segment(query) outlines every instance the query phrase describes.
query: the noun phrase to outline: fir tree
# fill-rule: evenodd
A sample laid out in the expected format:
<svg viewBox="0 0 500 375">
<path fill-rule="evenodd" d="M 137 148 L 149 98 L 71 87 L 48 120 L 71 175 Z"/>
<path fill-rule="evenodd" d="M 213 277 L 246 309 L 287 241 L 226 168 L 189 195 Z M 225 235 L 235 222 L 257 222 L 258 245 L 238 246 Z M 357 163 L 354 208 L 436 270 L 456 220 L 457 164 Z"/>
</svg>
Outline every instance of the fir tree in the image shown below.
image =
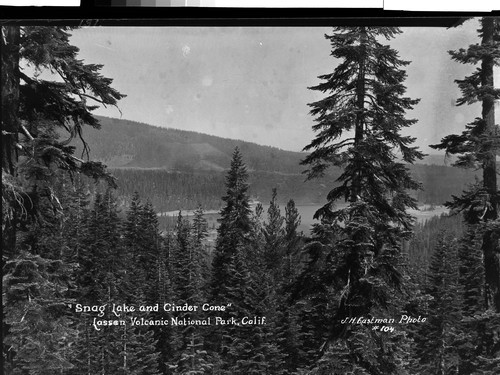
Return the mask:
<svg viewBox="0 0 500 375">
<path fill-rule="evenodd" d="M 298 233 L 298 228 L 300 224 L 301 218 L 294 201 L 290 198 L 285 208 L 284 236 L 283 240 L 284 252 L 284 256 L 282 269 L 281 292 L 290 296 L 290 290 L 296 278 L 300 275 L 305 262 L 302 252 L 303 241 L 302 232 Z"/>
<path fill-rule="evenodd" d="M 136 192 L 133 196 L 128 210 L 126 215 L 127 217 L 124 228 L 124 245 L 128 256 L 136 266 L 130 270 L 131 274 L 128 280 L 130 283 L 129 289 L 133 295 L 129 297 L 133 303 L 154 304 L 158 302 L 162 281 L 162 276 L 160 272 L 163 260 L 161 259 L 162 249 L 162 242 L 160 237 L 156 213 L 149 201 L 145 204 L 141 203 L 138 193 Z"/>
<path fill-rule="evenodd" d="M 277 191 L 274 187 L 272 191 L 272 196 L 268 210 L 268 218 L 264 226 L 263 230 L 265 242 L 264 257 L 267 269 L 273 268 L 276 270 L 281 270 L 281 262 L 283 257 L 282 250 L 285 232 L 283 227 L 285 219 L 281 215 L 280 209 L 277 200 Z"/>
<path fill-rule="evenodd" d="M 208 224 L 204 216 L 204 212 L 202 207 L 198 206 L 194 213 L 192 228 L 194 241 L 194 245 L 198 247 L 202 247 L 204 241 L 208 235 Z"/>
<path fill-rule="evenodd" d="M 273 360 L 277 358 L 278 353 L 270 338 L 265 325 L 232 325 L 225 330 L 222 342 L 223 346 L 222 357 L 224 374 L 252 374 L 275 373 L 276 367 Z M 242 251 L 235 254 L 231 260 L 230 275 L 228 282 L 228 299 L 233 304 L 228 315 L 240 321 L 242 317 L 266 316 L 265 304 L 269 302 L 266 298 L 265 292 L 268 288 L 263 288 L 260 280 L 256 278 L 256 274 L 246 262 Z"/>
<path fill-rule="evenodd" d="M 321 218 L 323 225 L 332 226 L 335 242 L 322 247 L 338 259 L 328 285 L 336 284 L 342 296 L 337 304 L 331 338 L 336 339 L 350 333 L 338 322 L 347 316 L 366 316 L 376 307 L 391 308 L 391 290 L 396 292 L 402 282 L 398 264 L 401 240 L 410 234 L 413 218 L 406 212 L 406 208 L 416 208 L 416 202 L 406 190 L 419 188 L 419 184 L 412 179 L 406 166 L 397 160 L 396 153 L 400 153 L 403 162 L 411 163 L 424 156 L 412 145 L 414 138 L 400 135 L 400 130 L 413 124 L 417 121 L 405 119 L 405 112 L 419 102 L 404 96 L 406 89 L 403 84 L 406 74 L 402 68 L 410 63 L 400 59 L 396 51 L 380 43 L 379 39 L 390 39 L 400 32 L 397 28 L 372 28 L 362 27 L 335 28 L 333 35 L 326 35 L 332 46 L 332 56 L 341 60 L 333 73 L 320 76 L 325 82 L 310 88 L 329 94 L 326 98 L 311 104 L 311 114 L 316 116 L 313 128 L 317 133 L 316 137 L 304 150 L 313 150 L 302 163 L 311 167 L 306 171 L 308 179 L 323 176 L 327 168 L 333 165 L 343 168 L 343 172 L 338 179 L 340 185 L 332 189 L 327 196 L 328 203 L 315 213 L 315 217 Z M 341 199 L 350 202 L 346 208 L 333 210 L 333 203 Z M 359 366 L 365 363 L 363 358 L 359 358 Z M 352 130 L 354 135 L 345 135 Z"/>
<path fill-rule="evenodd" d="M 73 238 L 69 237 L 70 227 L 67 222 L 68 208 L 66 204 L 69 194 L 64 187 L 56 186 L 57 180 L 53 175 L 53 189 L 60 193 L 61 200 L 57 211 L 52 210 L 52 204 L 43 199 L 39 202 L 39 209 L 44 211 L 43 221 L 35 221 L 28 224 L 22 234 L 18 235 L 16 247 L 21 252 L 13 257 L 4 257 L 3 293 L 4 297 L 4 350 L 5 370 L 11 369 L 15 373 L 23 368 L 28 373 L 42 373 L 61 372 L 73 367 L 74 345 L 77 335 L 74 325 L 74 319 L 67 306 L 73 302 L 73 291 L 76 287 L 73 275 L 76 267 L 72 246 L 80 237 Z M 82 213 L 83 209 L 80 205 L 78 213 Z M 79 228 L 79 223 L 73 226 Z"/>
<path fill-rule="evenodd" d="M 456 346 L 460 357 L 459 374 L 480 374 L 498 371 L 500 367 L 498 357 L 500 353 L 500 344 L 495 332 L 500 323 L 500 315 L 486 308 L 484 303 L 486 290 L 482 248 L 481 244 L 485 228 L 480 224 L 468 224 L 466 232 L 460 242 L 459 251 L 459 280 L 461 297 L 461 310 L 462 318 L 458 325 L 459 333 Z"/>
<path fill-rule="evenodd" d="M 459 338 L 459 323 L 461 319 L 461 298 L 459 286 L 459 275 L 457 247 L 456 241 L 442 234 L 441 238 L 433 253 L 429 269 L 429 282 L 426 292 L 431 297 L 426 315 L 429 322 L 422 325 L 416 339 L 417 349 L 417 357 L 419 361 L 417 373 L 427 373 L 446 374 L 458 372 L 460 359 L 456 344 Z"/>
<path fill-rule="evenodd" d="M 254 271 L 259 271 L 263 274 L 266 274 L 266 266 L 264 253 L 265 251 L 265 242 L 264 227 L 264 210 L 262 204 L 258 203 L 255 208 L 255 210 L 251 215 L 251 225 L 248 237 L 248 250 L 244 253 L 245 263 L 251 266 Z"/>
<path fill-rule="evenodd" d="M 5 326 L 5 338 L 21 338 L 22 345 L 11 345 L 5 354 L 14 372 L 35 373 L 62 371 L 72 366 L 67 364 L 64 346 L 59 347 L 59 353 L 53 353 L 53 342 L 63 337 L 68 346 L 74 343 L 75 335 L 66 311 L 49 306 L 66 306 L 75 286 L 69 286 L 68 281 L 72 280 L 72 265 L 66 262 L 82 258 L 77 242 L 69 240 L 67 215 L 69 208 L 62 205 L 64 198 L 58 191 L 58 179 L 75 172 L 97 177 L 105 176 L 113 182 L 102 164 L 88 161 L 88 154 L 81 159 L 74 155 L 74 147 L 68 145 L 69 141 L 81 136 L 85 124 L 95 127 L 100 126 L 91 113 L 96 107 L 91 102 L 104 105 L 115 105 L 123 96 L 111 87 L 112 81 L 98 73 L 103 66 L 85 63 L 77 58 L 78 49 L 69 43 L 69 28 L 49 26 L 2 26 L 1 51 L 2 119 L 2 246 L 7 263 L 17 270 L 29 265 L 24 272 L 29 280 L 27 269 L 35 272 L 31 275 L 39 286 L 24 295 L 25 301 L 17 300 L 16 305 L 37 306 L 38 314 L 25 314 L 23 322 L 34 330 L 19 330 L 15 324 Z M 9 295 L 25 283 L 13 277 L 4 293 Z M 15 319 L 14 301 L 8 300 L 6 320 Z M 43 71 L 57 76 L 53 81 L 40 78 Z M 31 364 L 16 362 L 26 355 L 28 349 Z M 23 66 L 30 66 L 35 73 L 31 77 Z M 21 268 L 14 266 L 22 257 Z M 75 234 L 81 229 L 77 223 Z M 34 327 L 44 326 L 40 332 Z M 70 254 L 74 248 L 77 254 Z"/>
<path fill-rule="evenodd" d="M 173 259 L 173 280 L 176 292 L 176 296 L 179 302 L 183 303 L 187 302 L 191 296 L 192 288 L 191 281 L 194 281 L 193 273 L 197 273 L 198 266 L 194 270 L 189 267 L 195 261 L 192 247 L 191 246 L 191 226 L 188 220 L 182 216 L 181 210 L 179 212 L 175 231 L 176 241 L 175 251 Z"/>
<path fill-rule="evenodd" d="M 302 233 L 297 232 L 301 222 L 301 218 L 297 208 L 296 208 L 294 200 L 290 199 L 287 203 L 285 210 L 285 243 L 287 251 L 287 255 L 291 254 L 297 249 L 299 240 Z"/>
<path fill-rule="evenodd" d="M 449 52 L 453 60 L 465 64 L 480 65 L 475 72 L 461 80 L 455 80 L 463 94 L 457 101 L 457 105 L 471 104 L 477 102 L 481 102 L 482 108 L 481 116 L 465 126 L 466 130 L 459 135 L 454 134 L 444 137 L 439 144 L 430 146 L 437 149 L 444 149 L 447 153 L 459 155 L 455 165 L 460 167 L 482 169 L 483 174 L 482 184 L 464 192 L 461 197 L 453 197 L 453 202 L 448 202 L 447 206 L 464 211 L 467 222 L 473 224 L 498 220 L 498 207 L 500 203 L 500 197 L 497 184 L 497 175 L 496 158 L 500 144 L 500 134 L 498 126 L 495 122 L 495 103 L 500 97 L 500 89 L 494 87 L 494 66 L 498 66 L 500 59 L 500 22 L 498 17 L 485 17 L 480 20 L 481 25 L 478 31 L 481 38 L 481 44 L 474 44 L 465 49 Z M 500 248 L 498 244 L 499 232 L 484 231 L 483 246 L 484 262 L 487 291 L 486 304 L 498 313 L 500 309 Z"/>
<path fill-rule="evenodd" d="M 206 240 L 208 236 L 208 223 L 204 216 L 204 212 L 201 206 L 199 206 L 194 213 L 194 217 L 192 223 L 192 233 L 193 245 L 195 249 L 195 253 L 198 258 L 197 263 L 200 280 L 197 282 L 199 283 L 197 287 L 200 288 L 199 297 L 206 300 L 210 293 L 208 289 L 210 279 L 211 263 L 210 250 Z"/>
<path fill-rule="evenodd" d="M 230 169 L 226 177 L 226 195 L 222 198 L 225 204 L 221 211 L 220 224 L 217 230 L 217 239 L 212 268 L 212 275 L 210 283 L 211 297 L 212 303 L 226 304 L 231 303 L 232 307 L 228 313 L 235 317 L 239 318 L 239 314 L 245 311 L 245 294 L 250 292 L 250 287 L 245 281 L 247 276 L 244 269 L 246 265 L 244 259 L 247 255 L 244 251 L 252 226 L 250 214 L 247 178 L 249 178 L 239 150 L 237 147 L 233 153 Z M 238 341 L 234 340 L 235 326 L 228 326 L 208 334 L 209 348 L 220 355 L 221 365 L 221 371 L 229 371 L 230 366 L 235 363 L 236 359 L 231 353 Z"/>
<path fill-rule="evenodd" d="M 97 331 L 92 323 L 95 315 L 82 313 L 79 317 L 80 323 L 78 327 L 80 334 L 77 344 L 78 352 L 75 361 L 78 365 L 78 373 L 85 374 L 99 373 L 106 374 L 123 374 L 158 375 L 158 354 L 153 331 L 145 327 L 129 325 L 131 316 L 122 312 L 118 318 L 111 311 L 110 306 L 126 303 L 136 306 L 145 304 L 145 293 L 141 285 L 137 285 L 134 270 L 138 266 L 133 262 L 134 254 L 128 251 L 124 243 L 132 237 L 122 239 L 121 232 L 123 227 L 118 215 L 116 204 L 109 188 L 104 195 L 98 193 L 85 227 L 85 234 L 79 260 L 80 266 L 78 281 L 78 301 L 86 305 L 104 305 L 108 306 L 102 319 L 119 319 L 127 321 L 124 326 L 102 327 Z M 129 210 L 127 223 L 130 230 L 133 210 Z M 138 198 L 132 206 L 139 209 Z M 142 314 L 136 313 L 134 317 L 140 318 Z M 143 210 L 135 210 L 139 213 Z"/>
<path fill-rule="evenodd" d="M 277 189 L 273 187 L 270 204 L 267 213 L 267 220 L 260 229 L 262 233 L 262 241 L 260 245 L 253 245 L 253 268 L 253 276 L 256 283 L 258 298 L 254 303 L 256 309 L 255 313 L 259 313 L 266 317 L 266 325 L 262 327 L 262 335 L 261 344 L 266 372 L 276 374 L 284 374 L 288 371 L 284 366 L 287 355 L 286 353 L 289 336 L 289 325 L 291 319 L 283 308 L 287 304 L 283 284 L 285 253 L 285 231 L 284 227 L 285 219 L 281 214 L 277 198 Z"/>
<path fill-rule="evenodd" d="M 149 199 L 144 206 L 141 213 L 143 233 L 146 238 L 142 244 L 143 252 L 140 259 L 141 265 L 145 270 L 146 281 L 145 290 L 145 303 L 151 305 L 157 303 L 160 298 L 159 294 L 160 286 L 162 281 L 159 272 L 161 267 L 160 263 L 162 250 L 161 248 L 162 244 L 161 240 L 157 215 Z"/>
<path fill-rule="evenodd" d="M 215 254 L 213 262 L 211 288 L 213 294 L 214 300 L 221 300 L 224 296 L 224 290 L 227 285 L 227 280 L 229 276 L 229 265 L 234 256 L 246 241 L 245 237 L 249 233 L 251 226 L 248 190 L 248 183 L 247 185 L 248 174 L 238 147 L 233 152 L 231 166 L 226 178 L 226 194 L 222 199 L 225 204 L 221 212 L 220 224 L 217 230 L 218 233 Z"/>
<path fill-rule="evenodd" d="M 212 271 L 212 290 L 213 300 L 223 304 L 232 303 L 225 317 L 240 321 L 242 317 L 266 316 L 269 320 L 269 325 L 230 325 L 226 327 L 220 327 L 210 336 L 210 346 L 220 355 L 221 365 L 213 370 L 225 374 L 241 374 L 282 373 L 282 356 L 278 348 L 274 331 L 275 291 L 271 286 L 276 264 L 266 269 L 267 262 L 264 258 L 265 235 L 262 230 L 261 222 L 262 206 L 258 207 L 255 215 L 251 218 L 247 188 L 247 174 L 238 149 L 236 148 L 226 182 L 227 194 L 222 200 L 227 203 L 222 210 Z M 269 238 L 275 238 L 275 233 L 268 232 Z M 274 253 L 277 249 L 269 248 L 270 253 Z"/>
<path fill-rule="evenodd" d="M 162 253 L 160 256 L 160 290 L 159 301 L 161 301 L 161 305 L 168 302 L 175 301 L 177 297 L 175 285 L 175 276 L 176 264 L 175 257 L 177 253 L 176 244 L 175 233 L 171 232 L 167 232 L 164 236 L 162 243 Z M 162 374 L 173 374 L 177 365 L 178 355 L 182 340 L 180 335 L 175 327 L 169 325 L 160 330 L 154 330 L 157 341 L 157 346 L 159 353 L 159 368 Z M 174 316 L 171 312 L 161 312 L 160 317 L 169 320 Z"/>
<path fill-rule="evenodd" d="M 103 194 L 97 194 L 85 228 L 85 234 L 82 241 L 82 247 L 78 259 L 79 267 L 76 280 L 79 292 L 77 296 L 78 303 L 89 305 L 105 305 L 110 306 L 114 303 L 121 303 L 120 298 L 123 294 L 122 286 L 123 276 L 119 271 L 125 267 L 120 238 L 121 223 L 118 217 L 116 203 L 109 189 Z M 118 332 L 111 327 L 98 331 L 92 327 L 93 314 L 86 313 L 78 316 L 80 323 L 78 327 L 79 331 L 86 334 L 79 336 L 81 341 L 77 343 L 78 353 L 75 359 L 79 369 L 83 374 L 94 373 L 109 374 L 111 370 L 120 367 L 121 360 L 119 355 L 121 348 Z M 103 319 L 113 319 L 110 310 L 106 309 Z"/>
<path fill-rule="evenodd" d="M 465 316 L 473 316 L 480 312 L 484 311 L 484 293 L 485 289 L 484 272 L 484 266 L 482 263 L 482 255 L 480 251 L 481 247 L 481 230 L 479 225 L 468 225 L 467 230 L 460 242 L 459 247 L 459 270 L 462 299 L 462 311 Z"/>
<path fill-rule="evenodd" d="M 3 219 L 4 227 L 3 246 L 10 251 L 14 251 L 17 228 L 26 220 L 37 216 L 39 197 L 54 197 L 50 186 L 43 186 L 44 176 L 37 172 L 49 163 L 62 170 L 81 172 L 93 177 L 104 176 L 105 170 L 102 164 L 83 160 L 73 155 L 75 147 L 67 145 L 67 140 L 59 141 L 57 134 L 62 133 L 70 139 L 77 137 L 81 139 L 88 157 L 88 148 L 82 137 L 82 129 L 85 124 L 98 128 L 99 124 L 91 112 L 99 105 L 115 105 L 122 95 L 111 87 L 112 80 L 102 76 L 99 72 L 103 65 L 87 64 L 77 58 L 78 48 L 69 44 L 69 32 L 71 28 L 48 26 L 3 26 L 1 42 L 2 84 L 2 156 L 2 196 L 5 207 Z M 56 76 L 53 81 L 40 79 L 40 74 L 44 70 Z M 35 74 L 31 77 L 20 66 L 27 65 L 34 68 Z"/>
<path fill-rule="evenodd" d="M 136 267 L 132 268 L 127 281 L 131 283 L 126 289 L 126 293 L 130 293 L 124 301 L 130 303 L 145 303 L 145 295 L 144 290 L 146 283 L 146 266 L 139 260 L 144 250 L 143 244 L 148 234 L 144 230 L 142 223 L 142 203 L 141 205 L 139 194 L 135 192 L 129 205 L 126 215 L 126 219 L 124 225 L 124 251 L 127 257 Z"/>
<path fill-rule="evenodd" d="M 201 306 L 205 299 L 202 291 L 204 282 L 202 275 L 201 268 L 206 256 L 204 249 L 203 242 L 207 234 L 207 223 L 203 216 L 203 211 L 200 206 L 195 212 L 195 216 L 192 224 L 179 213 L 177 221 L 175 236 L 176 236 L 175 257 L 173 264 L 174 286 L 177 304 L 187 303 L 192 306 Z M 213 367 L 208 354 L 204 347 L 204 327 L 192 325 L 179 326 L 179 345 L 178 358 L 174 370 L 174 374 L 205 374 Z M 181 320 L 186 319 L 195 320 L 204 318 L 199 311 L 176 312 L 177 317 Z"/>
<path fill-rule="evenodd" d="M 362 375 L 394 373 L 405 375 L 409 374 L 406 367 L 406 362 L 402 359 L 405 346 L 405 339 L 404 334 L 391 334 L 374 331 L 370 326 L 362 325 L 357 325 L 350 328 L 352 331 L 347 340 L 336 342 L 328 348 L 323 356 L 313 368 L 310 373 L 316 375 L 331 375 L 358 374 Z"/>
<path fill-rule="evenodd" d="M 9 328 L 4 333 L 4 371 L 9 374 L 38 374 L 47 375 L 55 373 L 61 373 L 74 367 L 73 357 L 75 353 L 72 346 L 76 340 L 77 331 L 71 327 L 73 318 L 68 314 L 67 304 L 72 303 L 70 299 L 61 298 L 69 287 L 60 277 L 69 273 L 68 266 L 59 260 L 50 260 L 23 250 L 13 259 L 6 262 L 4 270 L 3 283 L 4 306 L 3 304 L 4 326 Z"/>
<path fill-rule="evenodd" d="M 291 299 L 290 287 L 301 271 L 302 261 L 300 252 L 301 246 L 301 238 L 297 230 L 300 223 L 300 216 L 293 200 L 289 200 L 285 208 L 284 227 L 282 271 L 281 270 L 282 277 L 278 286 L 278 291 L 276 297 L 277 314 L 276 319 L 276 328 L 277 342 L 283 355 L 283 373 L 288 374 L 294 374 L 303 362 L 302 357 L 302 338 L 300 332 L 299 318 L 301 311 L 301 304 L 294 303 Z M 282 306 L 287 306 L 287 308 L 282 308 Z"/>
</svg>

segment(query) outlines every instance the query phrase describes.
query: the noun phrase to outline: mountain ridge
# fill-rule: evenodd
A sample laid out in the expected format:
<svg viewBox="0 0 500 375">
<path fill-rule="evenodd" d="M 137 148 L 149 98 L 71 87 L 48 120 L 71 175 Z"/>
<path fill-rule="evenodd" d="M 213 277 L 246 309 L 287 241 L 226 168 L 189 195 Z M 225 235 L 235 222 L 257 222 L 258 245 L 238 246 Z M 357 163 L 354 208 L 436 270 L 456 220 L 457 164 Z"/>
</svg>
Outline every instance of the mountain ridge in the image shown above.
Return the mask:
<svg viewBox="0 0 500 375">
<path fill-rule="evenodd" d="M 228 169 L 234 148 L 238 146 L 243 155 L 249 171 L 259 171 L 289 174 L 302 174 L 305 167 L 301 166 L 300 161 L 308 154 L 304 152 L 291 151 L 272 146 L 263 145 L 242 140 L 221 137 L 203 133 L 173 128 L 166 128 L 135 121 L 101 116 L 96 116 L 101 124 L 101 129 L 85 128 L 84 136 L 91 149 L 91 158 L 103 162 L 110 168 L 158 168 L 173 171 L 223 171 Z M 437 154 L 431 154 L 415 164 L 438 165 L 451 165 L 453 159 Z M 82 146 L 77 144 L 77 152 L 82 152 Z"/>
<path fill-rule="evenodd" d="M 239 146 L 249 173 L 249 192 L 263 202 L 269 201 L 274 186 L 278 189 L 279 200 L 283 203 L 291 198 L 298 204 L 308 205 L 325 203 L 327 195 L 331 188 L 338 185 L 337 179 L 341 173 L 340 168 L 330 168 L 324 178 L 305 181 L 306 177 L 302 172 L 306 168 L 299 164 L 306 154 L 248 142 L 177 129 L 157 127 L 128 120 L 98 117 L 101 122 L 101 129 L 87 128 L 84 136 L 91 149 L 91 158 L 105 163 L 118 180 L 117 194 L 124 207 L 136 190 L 144 198 L 151 200 L 156 210 L 160 212 L 182 209 L 194 209 L 201 203 L 205 209 L 215 209 L 220 207 L 224 189 L 225 174 L 230 165 L 234 147 Z M 446 160 L 443 155 L 432 155 L 420 163 L 409 166 L 412 175 L 425 186 L 423 190 L 410 193 L 421 203 L 441 204 L 462 191 L 464 187 L 474 179 L 474 172 L 448 166 L 432 164 Z"/>
<path fill-rule="evenodd" d="M 202 133 L 172 128 L 164 128 L 134 121 L 100 116 L 96 116 L 102 125 L 100 129 L 86 128 L 84 135 L 86 141 L 90 146 L 90 153 L 93 160 L 101 161 L 111 168 L 160 168 L 172 171 L 222 171 L 228 168 L 235 147 L 238 146 L 244 157 L 248 170 L 288 173 L 301 173 L 300 161 L 305 157 L 304 153 L 283 150 L 277 147 L 260 145 L 251 142 L 220 137 Z M 82 146 L 77 144 L 77 152 L 82 152 Z"/>
</svg>

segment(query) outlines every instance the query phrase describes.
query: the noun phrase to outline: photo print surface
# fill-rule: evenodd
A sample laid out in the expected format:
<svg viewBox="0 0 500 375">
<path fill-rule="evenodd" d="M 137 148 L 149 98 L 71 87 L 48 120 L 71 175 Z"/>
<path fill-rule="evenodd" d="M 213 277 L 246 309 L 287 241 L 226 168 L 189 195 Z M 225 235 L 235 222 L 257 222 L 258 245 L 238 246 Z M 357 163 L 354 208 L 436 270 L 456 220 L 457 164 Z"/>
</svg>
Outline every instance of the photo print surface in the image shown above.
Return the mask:
<svg viewBox="0 0 500 375">
<path fill-rule="evenodd" d="M 2 28 L 2 208 L 4 367 L 5 374 L 142 374 L 266 374 L 270 375 L 329 374 L 500 374 L 500 260 L 497 170 L 499 139 L 498 117 L 500 44 L 500 19 L 493 17 L 470 17 L 452 27 L 401 26 L 396 19 L 381 26 L 357 24 L 326 26 L 91 26 L 3 24 Z"/>
</svg>

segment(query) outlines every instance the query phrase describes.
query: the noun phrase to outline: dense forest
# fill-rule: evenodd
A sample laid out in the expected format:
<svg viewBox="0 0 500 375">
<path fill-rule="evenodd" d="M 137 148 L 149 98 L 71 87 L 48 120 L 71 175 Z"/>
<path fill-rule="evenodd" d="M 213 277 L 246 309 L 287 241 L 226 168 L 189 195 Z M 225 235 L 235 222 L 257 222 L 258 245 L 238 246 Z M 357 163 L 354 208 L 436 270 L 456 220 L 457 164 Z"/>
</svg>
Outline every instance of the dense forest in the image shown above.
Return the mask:
<svg viewBox="0 0 500 375">
<path fill-rule="evenodd" d="M 88 144 L 92 145 L 92 154 L 94 158 L 103 162 L 109 167 L 146 168 L 160 168 L 172 171 L 192 172 L 197 171 L 225 171 L 231 159 L 232 152 L 237 145 L 245 156 L 248 170 L 285 173 L 300 173 L 299 163 L 302 157 L 302 153 L 287 151 L 276 148 L 239 140 L 228 139 L 195 132 L 168 128 L 162 128 L 123 119 L 96 116 L 101 125 L 101 129 L 90 128 L 85 130 L 85 138 Z M 74 142 L 77 154 L 83 151 L 81 142 Z"/>
<path fill-rule="evenodd" d="M 82 129 L 87 144 L 91 146 L 91 152 L 94 159 L 103 162 L 110 168 L 152 168 L 183 172 L 210 171 L 225 171 L 230 163 L 232 152 L 238 146 L 244 155 L 249 171 L 257 171 L 274 172 L 284 174 L 301 174 L 303 169 L 299 164 L 307 153 L 286 151 L 275 147 L 264 146 L 241 140 L 228 139 L 201 133 L 170 128 L 162 128 L 124 119 L 95 116 L 101 125 L 99 129 L 93 128 Z M 450 165 L 455 159 L 452 154 L 446 157 L 442 155 L 431 154 L 416 162 L 420 164 L 431 165 Z M 73 140 L 72 144 L 76 147 L 75 154 L 80 154 L 84 151 L 82 142 L 78 140 Z M 334 173 L 338 173 L 338 169 L 333 168 Z"/>
<path fill-rule="evenodd" d="M 153 139 L 163 137 L 177 145 L 175 158 L 155 140 L 132 143 L 133 122 L 113 134 L 123 141 L 106 157 L 129 168 L 108 170 L 103 160 L 91 160 L 93 147 L 101 147 L 84 136 L 83 129 L 104 127 L 115 120 L 93 116 L 94 105 L 117 106 L 124 95 L 113 88 L 113 81 L 101 74 L 102 65 L 84 63 L 69 40 L 71 27 L 2 25 L 1 53 L 2 123 L 3 370 L 10 375 L 214 374 L 325 375 L 500 374 L 500 227 L 496 161 L 500 138 L 493 111 L 500 92 L 495 87 L 493 69 L 500 64 L 500 19 L 491 17 L 481 18 L 477 43 L 449 53 L 454 62 L 471 64 L 471 76 L 455 78 L 462 95 L 456 105 L 481 102 L 481 110 L 460 135 L 450 134 L 433 147 L 455 156 L 454 167 L 416 165 L 424 156 L 415 145 L 416 138 L 402 135 L 401 130 L 418 124 L 405 116 L 419 101 L 405 96 L 406 61 L 388 43 L 402 31 L 394 27 L 334 27 L 328 38 L 336 64 L 334 70 L 319 76 L 321 82 L 309 89 L 321 92 L 325 98 L 309 104 L 314 121 L 315 138 L 306 145 L 303 153 L 289 153 L 283 166 L 278 150 L 236 141 L 213 147 L 201 133 L 193 154 L 181 131 L 165 132 L 153 127 Z M 409 212 L 420 203 L 446 204 L 451 213 L 417 224 Z M 301 231 L 297 202 L 321 204 L 310 232 Z M 181 211 L 171 226 L 160 226 L 158 210 L 195 209 L 189 220 Z M 124 154 L 142 143 L 158 164 L 152 167 Z M 204 212 L 214 208 L 220 211 L 217 226 L 210 231 Z M 50 71 L 57 79 L 42 78 L 41 70 Z M 254 205 L 253 197 L 268 205 Z M 84 146 L 76 150 L 75 138 Z"/>
<path fill-rule="evenodd" d="M 291 152 L 247 142 L 239 141 L 174 129 L 165 129 L 131 121 L 97 116 L 101 125 L 100 129 L 89 128 L 84 131 L 85 139 L 89 145 L 94 159 L 106 164 L 118 181 L 117 200 L 124 209 L 136 191 L 150 200 L 157 211 L 162 212 L 182 209 L 193 210 L 200 204 L 207 210 L 222 208 L 221 200 L 224 190 L 223 183 L 233 151 L 236 146 L 241 150 L 250 173 L 249 180 L 253 197 L 267 203 L 271 198 L 271 187 L 279 188 L 282 204 L 291 197 L 299 205 L 318 205 L 325 201 L 329 185 L 335 184 L 342 171 L 337 167 L 332 167 L 322 179 L 305 181 L 300 162 L 308 153 Z M 422 161 L 408 166 L 416 179 L 422 182 L 423 189 L 411 192 L 421 204 L 440 205 L 452 196 L 458 194 L 478 175 L 477 171 L 450 167 L 453 157 L 430 155 Z M 82 152 L 82 142 L 74 140 L 77 155 Z M 89 184 L 90 190 L 95 189 Z"/>
<path fill-rule="evenodd" d="M 116 192 L 119 202 L 128 203 L 136 190 L 142 196 L 148 197 L 158 212 L 178 210 L 193 210 L 200 204 L 206 209 L 220 209 L 222 205 L 221 198 L 224 192 L 224 180 L 225 172 L 172 172 L 162 169 L 137 169 L 122 168 L 118 169 L 110 169 L 118 182 L 118 188 Z M 281 195 L 280 202 L 285 204 L 287 199 L 293 198 L 297 205 L 318 205 L 325 201 L 328 191 L 328 186 L 337 185 L 336 179 L 341 175 L 340 171 L 333 171 L 327 176 L 313 180 L 306 180 L 302 174 L 285 174 L 261 171 L 252 171 L 249 176 L 249 183 L 253 197 L 263 202 L 268 202 L 271 198 L 270 186 L 278 189 Z M 478 174 L 474 171 L 463 170 L 447 166 L 429 165 L 412 165 L 409 169 L 416 179 L 422 182 L 422 189 L 410 193 L 422 204 L 441 205 L 452 196 L 458 194 L 471 183 Z M 88 189 L 95 189 L 90 181 Z"/>
</svg>

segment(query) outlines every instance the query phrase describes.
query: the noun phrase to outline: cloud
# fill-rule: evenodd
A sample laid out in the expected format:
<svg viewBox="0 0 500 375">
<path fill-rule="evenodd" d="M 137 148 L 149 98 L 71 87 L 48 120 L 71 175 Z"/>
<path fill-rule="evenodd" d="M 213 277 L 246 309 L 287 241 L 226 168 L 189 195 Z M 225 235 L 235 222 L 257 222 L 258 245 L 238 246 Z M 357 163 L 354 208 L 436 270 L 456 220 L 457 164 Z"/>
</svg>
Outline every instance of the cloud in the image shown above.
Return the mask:
<svg viewBox="0 0 500 375">
<path fill-rule="evenodd" d="M 187 57 L 190 53 L 191 48 L 188 45 L 184 45 L 182 48 L 182 52 L 184 57 Z"/>
</svg>

